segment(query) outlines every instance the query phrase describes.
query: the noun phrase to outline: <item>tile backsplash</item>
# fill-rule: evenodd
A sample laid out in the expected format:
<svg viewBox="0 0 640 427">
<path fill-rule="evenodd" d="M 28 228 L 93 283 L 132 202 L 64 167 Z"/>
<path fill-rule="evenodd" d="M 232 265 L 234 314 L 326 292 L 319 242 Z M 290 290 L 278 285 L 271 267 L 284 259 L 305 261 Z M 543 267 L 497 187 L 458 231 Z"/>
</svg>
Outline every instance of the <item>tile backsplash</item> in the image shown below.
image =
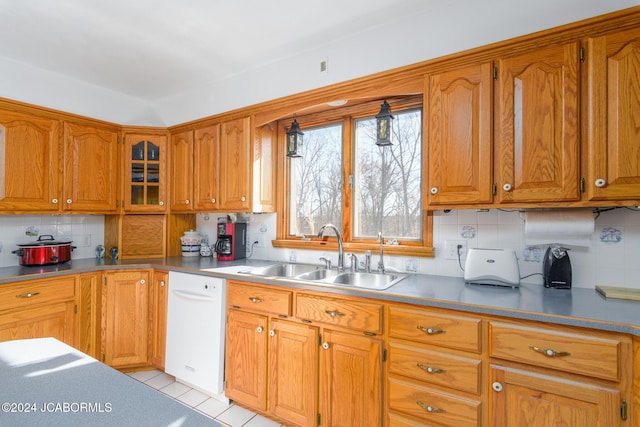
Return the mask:
<svg viewBox="0 0 640 427">
<path fill-rule="evenodd" d="M 399 270 L 419 273 L 462 277 L 463 273 L 457 260 L 448 259 L 445 255 L 445 240 L 465 241 L 466 247 L 499 248 L 514 249 L 518 255 L 521 277 L 533 274 L 522 282 L 542 284 L 541 274 L 542 259 L 547 246 L 530 246 L 526 244 L 524 232 L 524 214 L 518 211 L 493 209 L 486 211 L 465 210 L 435 211 L 433 237 L 436 256 L 432 258 L 394 257 L 385 255 L 385 265 Z M 572 265 L 574 287 L 593 288 L 597 285 L 609 285 L 640 289 L 640 211 L 626 208 L 619 208 L 599 213 L 595 221 L 595 231 L 588 246 L 571 248 L 569 254 Z M 95 246 L 104 243 L 104 215 L 0 215 L 0 267 L 18 265 L 18 257 L 11 252 L 17 248 L 17 244 L 35 240 L 41 235 L 51 234 L 57 239 L 70 239 L 76 247 L 72 253 L 72 259 L 95 257 Z M 319 263 L 318 257 L 325 256 L 337 263 L 337 253 L 273 248 L 270 242 L 275 238 L 276 214 L 250 214 L 237 219 L 248 222 L 248 246 L 252 258 L 256 259 Z M 215 242 L 217 218 L 227 216 L 220 213 L 196 214 L 198 232 L 208 236 L 211 244 Z M 373 265 L 377 264 L 377 254 L 373 253 Z"/>
<path fill-rule="evenodd" d="M 464 266 L 464 258 L 460 262 L 445 257 L 445 240 L 465 241 L 467 248 L 495 248 L 514 249 L 518 257 L 521 276 L 533 275 L 522 280 L 527 283 L 542 284 L 542 265 L 542 259 L 547 247 L 526 245 L 524 215 L 520 211 L 491 209 L 483 211 L 469 210 L 435 211 L 433 237 L 436 258 L 414 258 L 385 256 L 385 265 L 404 271 L 428 274 L 463 277 L 463 272 L 460 265 Z M 619 208 L 599 213 L 595 221 L 595 231 L 586 247 L 572 247 L 569 253 L 572 265 L 574 287 L 593 288 L 597 285 L 608 285 L 640 289 L 640 210 Z M 251 257 L 258 259 L 301 262 L 320 264 L 318 258 L 322 256 L 332 259 L 334 266 L 337 261 L 337 253 L 273 248 L 269 242 L 275 238 L 276 214 L 253 214 L 245 218 L 249 220 L 248 232 L 249 246 L 256 241 L 261 242 L 253 246 Z M 224 214 L 197 215 L 198 230 L 208 234 L 214 240 L 216 218 Z M 377 254 L 373 254 L 373 265 L 377 264 Z"/>
<path fill-rule="evenodd" d="M 19 257 L 11 252 L 18 249 L 17 245 L 34 241 L 43 235 L 51 235 L 57 240 L 71 240 L 76 248 L 71 253 L 72 259 L 90 258 L 95 256 L 95 246 L 104 243 L 104 216 L 100 215 L 0 215 L 0 267 L 13 266 L 18 265 Z"/>
</svg>

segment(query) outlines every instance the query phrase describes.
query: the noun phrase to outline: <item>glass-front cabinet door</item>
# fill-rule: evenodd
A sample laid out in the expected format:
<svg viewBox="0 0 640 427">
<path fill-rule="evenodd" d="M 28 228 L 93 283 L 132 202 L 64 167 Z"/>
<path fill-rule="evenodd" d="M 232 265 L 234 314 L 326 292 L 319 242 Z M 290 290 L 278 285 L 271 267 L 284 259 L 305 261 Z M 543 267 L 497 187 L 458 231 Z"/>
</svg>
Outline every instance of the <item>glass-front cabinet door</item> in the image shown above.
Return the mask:
<svg viewBox="0 0 640 427">
<path fill-rule="evenodd" d="M 125 138 L 125 181 L 124 204 L 125 211 L 150 212 L 164 212 L 166 208 L 166 163 L 167 135 L 162 135 L 127 134 Z"/>
</svg>

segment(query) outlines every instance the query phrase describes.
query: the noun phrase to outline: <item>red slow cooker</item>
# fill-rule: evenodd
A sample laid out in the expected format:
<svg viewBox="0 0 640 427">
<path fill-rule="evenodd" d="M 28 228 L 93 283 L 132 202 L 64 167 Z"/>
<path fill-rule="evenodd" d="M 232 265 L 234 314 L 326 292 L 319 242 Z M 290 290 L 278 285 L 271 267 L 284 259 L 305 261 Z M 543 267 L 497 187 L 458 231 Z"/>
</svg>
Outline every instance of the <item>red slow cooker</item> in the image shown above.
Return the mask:
<svg viewBox="0 0 640 427">
<path fill-rule="evenodd" d="M 71 241 L 56 241 L 52 235 L 42 235 L 36 241 L 17 245 L 21 248 L 12 252 L 20 257 L 19 264 L 26 266 L 36 266 L 63 263 L 71 259 L 71 251 L 77 247 L 71 245 Z"/>
</svg>

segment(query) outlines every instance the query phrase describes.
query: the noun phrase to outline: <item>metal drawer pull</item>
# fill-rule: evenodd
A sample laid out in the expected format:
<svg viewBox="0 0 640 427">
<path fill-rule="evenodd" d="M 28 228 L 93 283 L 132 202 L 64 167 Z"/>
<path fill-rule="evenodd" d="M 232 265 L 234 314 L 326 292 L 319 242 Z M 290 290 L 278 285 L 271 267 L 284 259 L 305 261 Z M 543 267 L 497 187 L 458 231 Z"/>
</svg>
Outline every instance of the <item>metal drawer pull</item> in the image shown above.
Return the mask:
<svg viewBox="0 0 640 427">
<path fill-rule="evenodd" d="M 249 300 L 253 303 L 259 303 L 264 302 L 264 300 L 258 297 L 249 297 Z"/>
<path fill-rule="evenodd" d="M 419 400 L 415 403 L 423 409 L 430 413 L 445 413 L 446 411 L 445 409 L 433 407 L 424 403 L 425 402 L 423 402 Z"/>
<path fill-rule="evenodd" d="M 446 330 L 440 329 L 429 328 L 422 326 L 418 325 L 417 328 L 418 329 L 424 332 L 429 335 L 432 335 L 446 333 Z"/>
<path fill-rule="evenodd" d="M 444 373 L 447 371 L 439 368 L 436 368 L 422 364 L 423 363 L 417 363 L 416 365 L 421 369 L 429 373 Z"/>
<path fill-rule="evenodd" d="M 332 310 L 325 310 L 325 314 L 326 313 L 332 317 L 336 317 L 337 316 L 342 317 L 340 316 L 345 316 L 345 314 L 338 311 Z"/>
<path fill-rule="evenodd" d="M 40 294 L 39 292 L 29 293 L 31 292 L 27 293 L 16 295 L 16 298 L 31 298 Z"/>
<path fill-rule="evenodd" d="M 565 351 L 557 352 L 552 349 L 545 349 L 535 346 L 530 346 L 529 348 L 534 351 L 541 353 L 548 357 L 559 357 L 570 356 L 571 353 Z"/>
</svg>

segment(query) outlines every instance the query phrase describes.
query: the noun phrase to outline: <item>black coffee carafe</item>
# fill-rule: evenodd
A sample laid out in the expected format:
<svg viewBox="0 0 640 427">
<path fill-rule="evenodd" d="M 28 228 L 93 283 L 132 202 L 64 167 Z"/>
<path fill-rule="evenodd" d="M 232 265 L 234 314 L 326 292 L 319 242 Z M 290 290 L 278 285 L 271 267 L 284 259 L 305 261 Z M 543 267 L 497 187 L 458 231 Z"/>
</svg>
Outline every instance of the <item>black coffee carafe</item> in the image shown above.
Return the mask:
<svg viewBox="0 0 640 427">
<path fill-rule="evenodd" d="M 556 244 L 549 246 L 545 254 L 543 262 L 543 274 L 544 286 L 548 288 L 552 288 L 567 289 L 571 288 L 572 280 L 572 271 L 570 259 L 568 253 L 568 249 Z"/>
</svg>

